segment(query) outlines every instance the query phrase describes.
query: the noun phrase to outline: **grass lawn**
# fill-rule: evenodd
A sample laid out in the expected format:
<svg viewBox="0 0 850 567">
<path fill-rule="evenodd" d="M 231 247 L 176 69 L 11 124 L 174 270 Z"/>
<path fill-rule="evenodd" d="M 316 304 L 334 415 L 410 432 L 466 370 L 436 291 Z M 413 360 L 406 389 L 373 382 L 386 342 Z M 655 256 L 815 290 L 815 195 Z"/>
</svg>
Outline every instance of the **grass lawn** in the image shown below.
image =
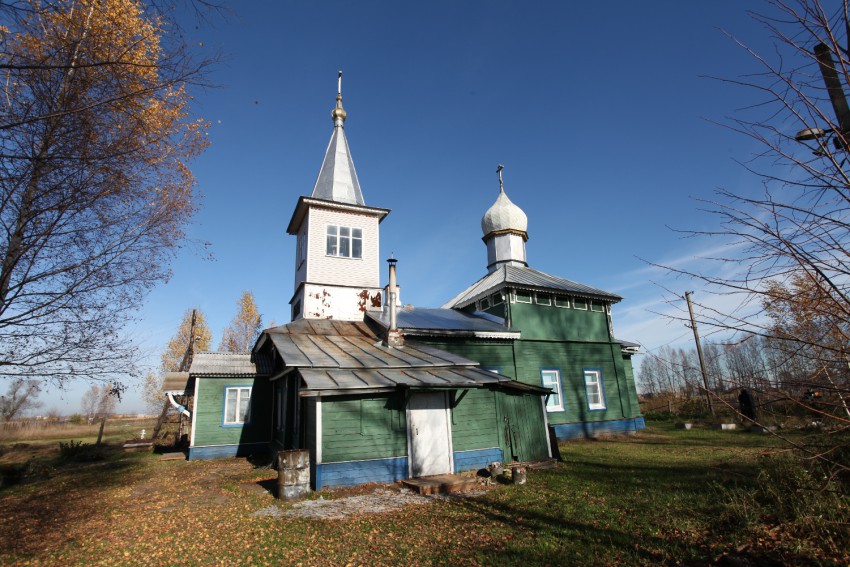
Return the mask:
<svg viewBox="0 0 850 567">
<path fill-rule="evenodd" d="M 770 435 L 699 430 L 679 431 L 660 424 L 633 436 L 561 444 L 562 461 L 555 469 L 530 471 L 526 486 L 492 486 L 478 497 L 439 499 L 378 514 L 356 514 L 332 521 L 254 514 L 258 511 L 292 508 L 269 495 L 277 473 L 237 458 L 214 461 L 160 461 L 157 455 L 113 453 L 101 462 L 58 464 L 42 451 L 36 458 L 50 467 L 33 481 L 0 489 L 0 564 L 30 564 L 189 565 L 193 564 L 322 565 L 512 565 L 703 564 L 755 565 L 778 564 L 847 564 L 850 556 L 826 556 L 824 551 L 778 526 L 734 522 L 729 514 L 726 489 L 753 485 L 757 455 L 776 446 Z M 323 499 L 343 498 L 373 491 L 375 486 L 321 493 Z M 21 457 L 7 447 L 0 464 Z"/>
</svg>

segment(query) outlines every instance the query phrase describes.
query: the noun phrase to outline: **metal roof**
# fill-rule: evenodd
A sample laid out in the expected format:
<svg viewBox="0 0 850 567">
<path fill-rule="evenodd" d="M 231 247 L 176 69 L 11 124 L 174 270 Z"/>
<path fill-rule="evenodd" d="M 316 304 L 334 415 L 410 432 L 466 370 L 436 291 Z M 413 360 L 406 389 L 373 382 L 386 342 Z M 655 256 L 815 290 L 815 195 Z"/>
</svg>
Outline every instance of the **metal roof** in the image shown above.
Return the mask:
<svg viewBox="0 0 850 567">
<path fill-rule="evenodd" d="M 363 206 L 365 204 L 341 120 L 335 126 L 315 185 L 311 197 L 338 202 Z"/>
<path fill-rule="evenodd" d="M 505 338 L 520 338 L 520 331 L 510 328 L 490 317 L 485 318 L 485 314 L 475 315 L 453 309 L 439 308 L 425 308 L 405 307 L 397 312 L 397 327 L 407 334 L 457 334 L 482 337 Z M 368 312 L 366 316 L 376 321 L 385 328 L 389 328 L 389 311 L 383 310 L 379 312 Z"/>
<path fill-rule="evenodd" d="M 423 388 L 456 387 L 479 387 L 513 381 L 508 377 L 473 367 L 425 367 L 427 368 L 363 369 L 337 370 L 333 369 L 301 369 L 300 373 L 308 390 L 350 390 L 373 389 L 394 389 L 400 387 Z"/>
<path fill-rule="evenodd" d="M 192 392 L 194 389 L 193 380 L 191 380 L 189 372 L 167 372 L 164 376 L 161 391 L 165 392 L 180 393 Z"/>
<path fill-rule="evenodd" d="M 189 370 L 190 374 L 197 376 L 217 376 L 230 377 L 245 376 L 268 375 L 270 371 L 269 363 L 263 356 L 256 356 L 253 362 L 251 354 L 240 354 L 209 352 L 202 352 L 194 355 L 192 363 Z"/>
<path fill-rule="evenodd" d="M 422 368 L 456 366 L 476 366 L 477 362 L 435 348 L 409 341 L 402 347 L 388 347 L 381 345 L 381 339 L 351 336 L 287 334 L 270 334 L 270 338 L 285 366 L 301 368 L 379 369 L 398 368 Z"/>
<path fill-rule="evenodd" d="M 606 291 L 569 280 L 550 275 L 531 268 L 511 265 L 503 265 L 470 286 L 445 304 L 443 308 L 462 308 L 506 286 L 536 291 L 560 292 L 571 295 L 593 298 L 599 298 L 614 302 L 620 301 L 622 297 Z"/>
<path fill-rule="evenodd" d="M 422 388 L 465 387 L 482 387 L 490 385 L 512 388 L 515 381 L 509 377 L 480 369 L 477 362 L 443 350 L 409 340 L 401 347 L 385 347 L 376 333 L 364 322 L 303 319 L 292 323 L 266 330 L 254 351 L 262 350 L 266 340 L 271 342 L 286 367 L 295 368 L 304 381 L 307 396 L 327 391 L 337 393 L 360 391 L 391 390 L 399 387 Z M 547 394 L 547 390 L 534 391 Z"/>
</svg>

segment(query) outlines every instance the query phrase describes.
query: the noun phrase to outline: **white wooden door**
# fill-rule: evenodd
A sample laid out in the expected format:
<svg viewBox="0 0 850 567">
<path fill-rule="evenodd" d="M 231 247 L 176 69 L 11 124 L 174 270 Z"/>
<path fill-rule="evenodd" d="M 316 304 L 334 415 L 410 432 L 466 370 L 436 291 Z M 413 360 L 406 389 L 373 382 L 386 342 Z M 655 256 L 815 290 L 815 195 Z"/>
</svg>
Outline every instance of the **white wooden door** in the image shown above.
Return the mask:
<svg viewBox="0 0 850 567">
<path fill-rule="evenodd" d="M 411 477 L 417 477 L 452 473 L 452 465 L 450 417 L 447 394 L 443 392 L 424 392 L 412 394 L 409 399 L 407 409 L 408 441 Z"/>
</svg>

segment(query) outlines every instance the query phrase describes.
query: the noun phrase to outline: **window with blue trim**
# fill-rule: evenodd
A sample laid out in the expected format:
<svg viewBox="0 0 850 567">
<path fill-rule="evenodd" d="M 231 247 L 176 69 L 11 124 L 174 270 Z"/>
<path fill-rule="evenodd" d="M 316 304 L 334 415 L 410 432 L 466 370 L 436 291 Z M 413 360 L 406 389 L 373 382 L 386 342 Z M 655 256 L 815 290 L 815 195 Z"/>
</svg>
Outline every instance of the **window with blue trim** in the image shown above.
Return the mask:
<svg viewBox="0 0 850 567">
<path fill-rule="evenodd" d="M 560 369 L 541 369 L 541 377 L 543 387 L 552 389 L 553 393 L 548 396 L 546 403 L 546 408 L 547 412 L 564 411 L 560 374 Z"/>
<path fill-rule="evenodd" d="M 596 370 L 584 369 L 584 378 L 588 408 L 591 410 L 603 410 L 607 408 L 604 396 L 604 389 L 602 384 L 601 371 Z"/>
<path fill-rule="evenodd" d="M 250 422 L 250 400 L 252 387 L 227 387 L 225 390 L 225 398 L 224 425 L 241 425 Z"/>
</svg>

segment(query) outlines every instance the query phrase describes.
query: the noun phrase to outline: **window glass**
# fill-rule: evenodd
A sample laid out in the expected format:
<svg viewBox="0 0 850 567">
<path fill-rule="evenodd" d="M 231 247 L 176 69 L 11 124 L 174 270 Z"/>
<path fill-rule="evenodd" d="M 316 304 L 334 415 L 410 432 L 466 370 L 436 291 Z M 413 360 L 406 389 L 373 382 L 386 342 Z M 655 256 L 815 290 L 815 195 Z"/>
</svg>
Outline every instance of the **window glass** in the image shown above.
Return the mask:
<svg viewBox="0 0 850 567">
<path fill-rule="evenodd" d="M 224 425 L 234 425 L 247 423 L 250 419 L 250 405 L 251 387 L 230 387 L 225 389 L 225 400 Z"/>
<path fill-rule="evenodd" d="M 542 305 L 551 305 L 551 297 L 547 294 L 535 293 L 535 299 L 536 303 Z"/>
<path fill-rule="evenodd" d="M 491 296 L 491 304 L 495 306 L 495 305 L 499 305 L 503 303 L 505 301 L 504 300 L 501 293 L 496 293 Z"/>
<path fill-rule="evenodd" d="M 531 303 L 531 293 L 522 291 L 517 291 L 515 294 L 517 303 Z"/>
<path fill-rule="evenodd" d="M 587 308 L 587 300 L 579 298 L 575 298 L 574 301 L 574 305 L 575 309 L 579 309 L 586 310 Z"/>
<path fill-rule="evenodd" d="M 542 386 L 552 389 L 553 393 L 548 396 L 546 403 L 546 408 L 547 412 L 559 411 L 563 411 L 562 394 L 561 390 L 560 371 L 556 369 L 541 369 Z"/>
<path fill-rule="evenodd" d="M 604 304 L 598 301 L 595 300 L 590 303 L 592 312 L 593 311 L 602 312 L 604 312 L 605 308 L 604 309 Z"/>
<path fill-rule="evenodd" d="M 338 246 L 337 227 L 330 225 L 327 228 L 327 243 L 326 254 L 332 256 L 336 256 L 337 254 Z"/>
<path fill-rule="evenodd" d="M 236 413 L 237 397 L 234 391 L 229 389 L 227 392 L 227 396 L 225 406 L 225 423 L 236 423 Z"/>
<path fill-rule="evenodd" d="M 601 372 L 597 370 L 584 370 L 584 377 L 588 406 L 592 410 L 606 409 L 603 389 L 601 381 Z"/>
<path fill-rule="evenodd" d="M 488 309 L 489 309 L 490 305 L 489 300 L 488 298 L 484 298 L 480 300 L 480 308 L 482 311 Z"/>
<path fill-rule="evenodd" d="M 340 226 L 328 225 L 327 230 L 327 243 L 326 254 L 330 256 L 358 258 L 362 258 L 362 229 Z"/>
<path fill-rule="evenodd" d="M 570 308 L 570 298 L 566 296 L 559 296 L 555 295 L 555 306 L 565 308 Z"/>
</svg>

